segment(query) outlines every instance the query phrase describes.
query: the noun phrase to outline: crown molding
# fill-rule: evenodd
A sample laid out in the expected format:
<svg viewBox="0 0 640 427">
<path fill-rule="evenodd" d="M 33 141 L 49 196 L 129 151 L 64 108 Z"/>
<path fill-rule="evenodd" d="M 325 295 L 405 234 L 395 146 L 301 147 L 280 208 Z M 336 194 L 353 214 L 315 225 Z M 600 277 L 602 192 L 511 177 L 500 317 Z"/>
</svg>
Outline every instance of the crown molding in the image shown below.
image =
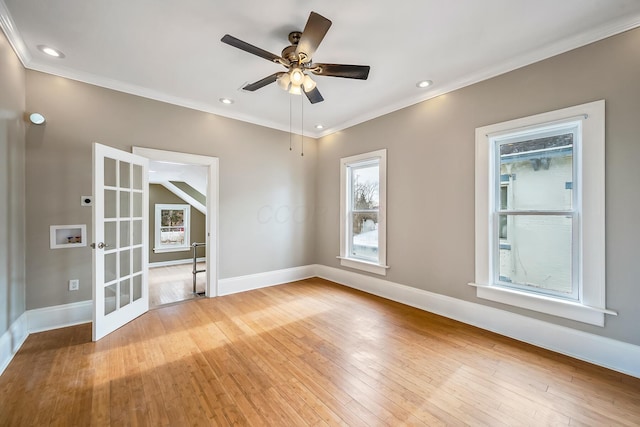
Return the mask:
<svg viewBox="0 0 640 427">
<path fill-rule="evenodd" d="M 640 26 L 640 14 L 638 15 L 626 16 L 605 26 L 590 29 L 580 34 L 559 41 L 515 57 L 510 60 L 488 68 L 482 69 L 465 77 L 452 82 L 446 86 L 434 87 L 425 93 L 421 93 L 411 98 L 376 109 L 335 126 L 329 127 L 318 134 L 318 138 L 326 136 L 379 117 L 437 97 L 523 67 L 587 45 L 624 32 Z"/>
<path fill-rule="evenodd" d="M 13 49 L 24 67 L 27 68 L 32 58 L 14 22 L 4 1 L 5 0 L 0 0 L 0 25 Z"/>
</svg>

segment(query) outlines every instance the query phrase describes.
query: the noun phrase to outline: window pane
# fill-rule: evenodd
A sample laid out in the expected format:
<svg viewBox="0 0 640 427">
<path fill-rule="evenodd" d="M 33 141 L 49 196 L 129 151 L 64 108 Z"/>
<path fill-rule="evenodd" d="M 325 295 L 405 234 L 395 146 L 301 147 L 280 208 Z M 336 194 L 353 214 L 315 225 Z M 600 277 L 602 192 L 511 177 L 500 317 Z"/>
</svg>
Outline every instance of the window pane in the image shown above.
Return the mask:
<svg viewBox="0 0 640 427">
<path fill-rule="evenodd" d="M 499 258 L 499 281 L 505 282 L 534 291 L 564 295 L 569 297 L 573 294 L 571 273 L 572 269 L 572 218 L 564 216 L 540 215 L 500 215 L 507 224 L 507 231 L 508 239 L 500 241 Z M 504 222 L 500 217 L 500 223 Z"/>
<path fill-rule="evenodd" d="M 379 237 L 378 230 L 378 213 L 354 213 L 352 217 L 351 255 L 357 258 L 361 258 L 374 261 L 378 261 L 378 241 Z"/>
<path fill-rule="evenodd" d="M 379 167 L 376 163 L 375 165 L 370 165 L 358 167 L 352 167 L 352 180 L 351 184 L 352 204 L 353 210 L 370 210 L 379 208 Z"/>
<path fill-rule="evenodd" d="M 161 209 L 160 240 L 162 245 L 174 245 L 179 246 L 183 245 L 185 241 L 184 214 L 185 213 L 183 209 Z"/>
<path fill-rule="evenodd" d="M 500 144 L 499 151 L 500 178 L 498 184 L 500 188 L 500 208 L 512 210 L 572 210 L 573 164 L 573 157 L 574 135 L 571 131 L 558 135 Z M 505 186 L 509 188 L 504 195 L 504 200 L 502 190 Z"/>
</svg>

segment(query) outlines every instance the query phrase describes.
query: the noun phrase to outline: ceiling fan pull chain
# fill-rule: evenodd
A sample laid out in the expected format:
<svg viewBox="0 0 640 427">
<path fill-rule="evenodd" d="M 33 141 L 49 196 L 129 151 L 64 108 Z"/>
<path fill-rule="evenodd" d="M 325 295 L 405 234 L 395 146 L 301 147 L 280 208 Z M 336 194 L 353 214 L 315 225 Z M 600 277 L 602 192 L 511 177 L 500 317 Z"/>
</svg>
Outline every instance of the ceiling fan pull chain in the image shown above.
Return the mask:
<svg viewBox="0 0 640 427">
<path fill-rule="evenodd" d="M 290 138 L 289 137 L 290 143 L 290 151 L 292 151 L 292 95 L 289 95 L 289 106 L 290 126 L 290 130 L 289 134 Z"/>
<path fill-rule="evenodd" d="M 302 96 L 300 97 L 301 101 L 301 156 L 304 156 L 304 100 Z"/>
</svg>

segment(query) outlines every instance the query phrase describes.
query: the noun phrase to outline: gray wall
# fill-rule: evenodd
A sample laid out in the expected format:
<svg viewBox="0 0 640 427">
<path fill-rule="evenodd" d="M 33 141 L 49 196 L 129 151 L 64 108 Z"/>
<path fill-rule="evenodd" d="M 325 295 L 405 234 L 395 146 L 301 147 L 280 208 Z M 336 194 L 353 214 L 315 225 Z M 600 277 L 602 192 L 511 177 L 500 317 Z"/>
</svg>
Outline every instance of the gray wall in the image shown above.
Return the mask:
<svg viewBox="0 0 640 427">
<path fill-rule="evenodd" d="M 640 313 L 638 295 L 640 226 L 637 218 L 640 211 L 640 166 L 640 29 L 636 29 L 384 116 L 321 139 L 318 144 L 318 174 L 317 199 L 320 213 L 316 231 L 318 263 L 341 268 L 335 257 L 339 254 L 337 223 L 339 218 L 339 158 L 382 148 L 388 148 L 388 266 L 387 280 L 465 300 L 493 306 L 635 344 L 640 346 Z M 606 99 L 606 200 L 607 306 L 620 314 L 616 317 L 607 316 L 605 329 L 486 301 L 476 298 L 475 289 L 466 284 L 474 281 L 474 132 L 477 127 L 592 101 Z"/>
<path fill-rule="evenodd" d="M 91 194 L 92 141 L 127 151 L 136 146 L 218 157 L 220 166 L 219 259 L 219 278 L 227 278 L 315 263 L 315 228 L 311 216 L 288 217 L 267 215 L 271 210 L 311 210 L 315 199 L 316 145 L 314 139 L 305 144 L 305 157 L 289 150 L 289 137 L 287 133 L 90 85 L 30 70 L 26 74 L 26 101 L 28 109 L 41 111 L 47 118 L 46 127 L 38 135 L 28 135 L 26 156 L 27 214 L 27 308 L 31 309 L 91 299 L 91 252 L 90 248 L 49 249 L 48 232 L 50 224 L 86 224 L 91 236 L 91 208 L 80 207 L 80 196 Z M 71 278 L 80 279 L 80 291 L 69 292 L 67 282 Z"/>
<path fill-rule="evenodd" d="M 161 253 L 154 253 L 153 249 L 155 238 L 155 204 L 186 204 L 188 203 L 161 185 L 157 184 L 149 184 L 149 262 L 152 263 L 186 259 L 192 259 L 193 255 L 192 251 L 167 252 Z M 190 242 L 206 242 L 206 216 L 192 206 L 190 208 Z M 199 248 L 197 252 L 198 257 L 202 257 L 206 256 L 206 248 Z"/>
<path fill-rule="evenodd" d="M 10 328 L 8 327 L 25 312 L 25 201 L 24 195 L 25 187 L 24 175 L 25 161 L 25 125 L 23 118 L 25 107 L 25 71 L 1 30 L 0 33 L 0 337 Z"/>
</svg>

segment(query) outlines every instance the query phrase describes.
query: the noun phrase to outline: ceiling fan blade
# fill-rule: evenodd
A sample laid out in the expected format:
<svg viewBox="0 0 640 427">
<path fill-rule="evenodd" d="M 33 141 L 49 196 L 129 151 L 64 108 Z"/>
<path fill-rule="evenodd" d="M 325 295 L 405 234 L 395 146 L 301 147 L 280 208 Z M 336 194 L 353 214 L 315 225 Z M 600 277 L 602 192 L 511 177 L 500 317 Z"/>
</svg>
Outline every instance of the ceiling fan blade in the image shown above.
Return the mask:
<svg viewBox="0 0 640 427">
<path fill-rule="evenodd" d="M 313 64 L 314 67 L 309 70 L 316 75 L 349 78 L 367 80 L 370 69 L 370 66 L 352 65 L 330 64 Z"/>
<path fill-rule="evenodd" d="M 312 104 L 313 104 L 324 101 L 324 99 L 317 88 L 317 87 L 307 92 L 303 90 L 303 91 L 310 102 Z"/>
<path fill-rule="evenodd" d="M 273 74 L 253 83 L 247 85 L 242 89 L 245 90 L 250 91 L 254 91 L 274 82 L 283 74 L 286 74 L 283 72 L 279 72 Z"/>
<path fill-rule="evenodd" d="M 278 62 L 278 60 L 282 59 L 281 57 L 236 38 L 228 34 L 227 34 L 221 38 L 222 42 L 247 52 L 258 56 L 273 62 Z"/>
<path fill-rule="evenodd" d="M 313 55 L 325 36 L 332 24 L 330 20 L 314 12 L 311 12 L 296 49 L 296 55 L 299 56 L 302 63 L 310 62 Z"/>
</svg>

